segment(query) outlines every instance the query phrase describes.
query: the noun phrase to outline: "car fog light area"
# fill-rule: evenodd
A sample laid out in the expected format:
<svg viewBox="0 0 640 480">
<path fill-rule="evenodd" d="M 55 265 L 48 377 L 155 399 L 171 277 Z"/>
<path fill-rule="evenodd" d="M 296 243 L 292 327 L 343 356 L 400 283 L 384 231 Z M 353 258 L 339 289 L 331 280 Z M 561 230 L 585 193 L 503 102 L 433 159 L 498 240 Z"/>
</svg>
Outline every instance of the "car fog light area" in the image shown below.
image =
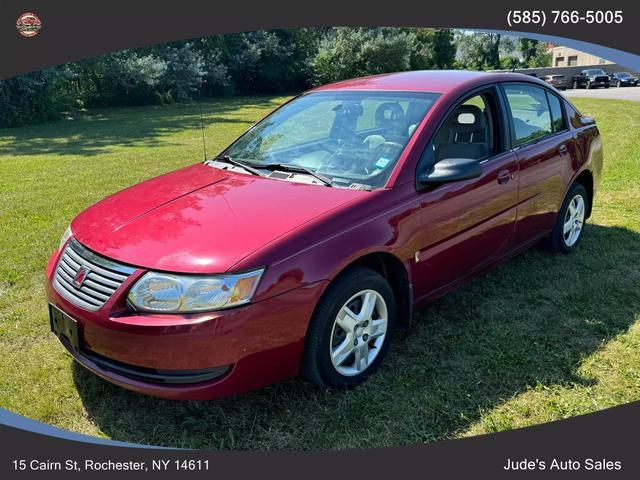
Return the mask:
<svg viewBox="0 0 640 480">
<path fill-rule="evenodd" d="M 197 312 L 218 310 L 242 305 L 251 301 L 264 269 L 239 274 L 209 276 L 191 275 L 179 275 L 150 272 L 137 281 L 130 291 L 128 297 L 129 302 L 136 310 L 161 313 L 180 313 Z"/>
</svg>

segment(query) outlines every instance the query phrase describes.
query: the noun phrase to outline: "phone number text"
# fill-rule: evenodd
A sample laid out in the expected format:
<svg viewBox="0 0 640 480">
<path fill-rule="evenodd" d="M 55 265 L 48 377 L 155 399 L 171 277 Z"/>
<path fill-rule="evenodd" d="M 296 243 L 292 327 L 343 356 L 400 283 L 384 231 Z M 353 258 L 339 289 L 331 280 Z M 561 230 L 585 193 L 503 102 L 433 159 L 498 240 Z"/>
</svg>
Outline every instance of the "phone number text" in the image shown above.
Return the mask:
<svg viewBox="0 0 640 480">
<path fill-rule="evenodd" d="M 548 21 L 554 24 L 622 24 L 624 19 L 622 10 L 588 10 L 584 11 L 572 10 L 552 10 L 549 12 L 542 10 L 510 10 L 507 15 L 507 22 L 509 26 L 534 24 L 544 27 Z"/>
</svg>

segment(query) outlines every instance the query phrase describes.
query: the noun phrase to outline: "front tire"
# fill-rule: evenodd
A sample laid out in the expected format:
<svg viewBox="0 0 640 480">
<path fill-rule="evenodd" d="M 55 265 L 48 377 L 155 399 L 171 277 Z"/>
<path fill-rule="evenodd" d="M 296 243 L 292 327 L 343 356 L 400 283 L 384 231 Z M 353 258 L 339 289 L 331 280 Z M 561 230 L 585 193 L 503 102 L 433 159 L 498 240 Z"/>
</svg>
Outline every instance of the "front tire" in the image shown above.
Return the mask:
<svg viewBox="0 0 640 480">
<path fill-rule="evenodd" d="M 545 245 L 550 252 L 568 254 L 575 248 L 582 236 L 586 219 L 587 206 L 589 199 L 585 188 L 579 183 L 574 183 L 567 194 L 557 217 L 555 225 L 550 237 L 546 240 Z"/>
<path fill-rule="evenodd" d="M 355 267 L 338 277 L 329 287 L 317 305 L 307 333 L 301 371 L 302 375 L 311 382 L 323 388 L 350 387 L 360 384 L 376 371 L 386 354 L 393 336 L 396 318 L 396 301 L 392 290 L 387 280 L 375 271 L 361 267 Z"/>
</svg>

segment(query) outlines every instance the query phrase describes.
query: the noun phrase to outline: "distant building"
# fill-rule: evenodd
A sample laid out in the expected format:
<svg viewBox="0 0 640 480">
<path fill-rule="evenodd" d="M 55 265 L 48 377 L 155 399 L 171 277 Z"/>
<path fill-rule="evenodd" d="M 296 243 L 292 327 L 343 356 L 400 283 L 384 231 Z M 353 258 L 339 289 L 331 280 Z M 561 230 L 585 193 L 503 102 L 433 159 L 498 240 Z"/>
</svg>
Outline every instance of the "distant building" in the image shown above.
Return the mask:
<svg viewBox="0 0 640 480">
<path fill-rule="evenodd" d="M 594 55 L 570 48 L 561 46 L 555 46 L 550 49 L 552 56 L 552 67 L 568 67 L 585 66 L 606 65 L 614 63 Z"/>
</svg>

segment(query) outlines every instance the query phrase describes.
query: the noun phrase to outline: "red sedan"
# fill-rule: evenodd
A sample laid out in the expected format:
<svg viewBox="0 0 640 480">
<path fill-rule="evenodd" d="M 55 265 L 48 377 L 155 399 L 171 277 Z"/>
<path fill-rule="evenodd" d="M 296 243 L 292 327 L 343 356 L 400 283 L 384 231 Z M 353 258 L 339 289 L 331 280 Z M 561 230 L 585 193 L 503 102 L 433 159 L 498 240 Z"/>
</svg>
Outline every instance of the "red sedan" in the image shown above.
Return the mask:
<svg viewBox="0 0 640 480">
<path fill-rule="evenodd" d="M 409 326 L 413 311 L 464 281 L 541 241 L 553 252 L 569 253 L 579 242 L 601 176 L 602 144 L 594 120 L 580 114 L 563 96 L 540 80 L 519 74 L 427 71 L 373 76 L 320 87 L 300 95 L 264 118 L 216 158 L 132 186 L 93 205 L 75 218 L 47 267 L 51 326 L 69 352 L 89 370 L 118 385 L 142 393 L 176 399 L 212 399 L 253 389 L 300 374 L 321 387 L 346 387 L 361 383 L 379 367 L 397 330 Z"/>
</svg>

